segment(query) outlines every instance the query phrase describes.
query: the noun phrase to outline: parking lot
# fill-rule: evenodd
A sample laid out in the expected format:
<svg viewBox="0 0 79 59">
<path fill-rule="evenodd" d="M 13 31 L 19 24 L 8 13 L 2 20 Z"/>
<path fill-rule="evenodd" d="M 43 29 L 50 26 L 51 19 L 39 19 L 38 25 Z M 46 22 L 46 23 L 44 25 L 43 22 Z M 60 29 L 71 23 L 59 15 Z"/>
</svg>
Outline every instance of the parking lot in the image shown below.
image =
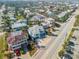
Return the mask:
<svg viewBox="0 0 79 59">
<path fill-rule="evenodd" d="M 75 30 L 73 34 L 74 37 L 75 35 L 76 39 L 75 41 L 74 39 L 75 47 L 74 45 L 74 50 L 73 59 L 79 59 L 79 33 L 78 35 L 79 31 L 79 30 Z"/>
<path fill-rule="evenodd" d="M 73 33 L 71 39 L 70 37 L 70 42 L 69 40 L 67 47 L 66 45 L 65 53 L 63 59 L 79 59 L 79 33 L 78 35 L 79 31 L 79 30 L 75 30 Z"/>
</svg>

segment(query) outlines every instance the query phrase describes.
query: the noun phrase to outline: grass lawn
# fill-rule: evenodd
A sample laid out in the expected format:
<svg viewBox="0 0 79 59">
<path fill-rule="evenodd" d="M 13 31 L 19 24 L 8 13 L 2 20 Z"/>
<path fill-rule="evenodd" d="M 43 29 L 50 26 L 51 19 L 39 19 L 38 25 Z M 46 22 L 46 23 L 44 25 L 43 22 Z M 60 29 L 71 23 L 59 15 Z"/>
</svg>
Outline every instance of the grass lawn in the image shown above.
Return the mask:
<svg viewBox="0 0 79 59">
<path fill-rule="evenodd" d="M 22 16 L 17 16 L 15 17 L 19 20 L 20 19 L 24 19 L 24 17 Z"/>
<path fill-rule="evenodd" d="M 32 43 L 28 45 L 28 49 L 30 56 L 33 56 L 34 54 L 37 50 L 37 48 L 35 46 L 34 42 L 30 42 Z"/>
<path fill-rule="evenodd" d="M 6 46 L 6 44 L 5 35 L 1 36 L 0 37 L 0 51 L 3 50 L 5 50 Z"/>
<path fill-rule="evenodd" d="M 5 35 L 1 35 L 0 38 L 0 59 L 3 59 L 4 56 L 4 52 L 6 48 L 7 44 L 6 45 Z"/>
<path fill-rule="evenodd" d="M 3 59 L 3 53 L 0 52 L 0 59 Z"/>
</svg>

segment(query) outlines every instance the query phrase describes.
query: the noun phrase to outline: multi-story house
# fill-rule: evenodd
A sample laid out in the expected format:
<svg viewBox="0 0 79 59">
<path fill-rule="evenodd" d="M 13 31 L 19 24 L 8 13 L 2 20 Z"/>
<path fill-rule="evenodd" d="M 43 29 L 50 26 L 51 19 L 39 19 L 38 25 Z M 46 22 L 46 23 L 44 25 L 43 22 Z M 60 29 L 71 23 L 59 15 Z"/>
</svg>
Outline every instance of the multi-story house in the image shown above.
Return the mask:
<svg viewBox="0 0 79 59">
<path fill-rule="evenodd" d="M 51 18 L 45 18 L 45 21 L 41 23 L 44 28 L 53 27 L 55 26 L 55 19 Z"/>
<path fill-rule="evenodd" d="M 40 41 L 38 40 L 44 38 L 46 34 L 43 27 L 38 25 L 34 25 L 34 26 L 29 28 L 28 31 L 29 35 L 31 36 L 33 40 Z"/>
<path fill-rule="evenodd" d="M 38 14 L 40 15 L 36 15 L 32 17 L 31 21 L 44 21 L 45 16 Z"/>
<path fill-rule="evenodd" d="M 14 31 L 18 31 L 23 29 L 21 28 L 26 28 L 27 26 L 27 20 L 20 20 L 18 21 L 13 24 L 12 25 L 12 30 Z"/>
<path fill-rule="evenodd" d="M 27 41 L 28 37 L 26 32 L 18 31 L 15 32 L 11 32 L 8 37 L 7 40 L 9 48 L 9 49 L 14 51 L 18 49 L 19 49 L 20 51 L 21 47 L 22 49 L 25 44 L 27 49 Z M 25 47 L 24 48 L 25 50 Z"/>
</svg>

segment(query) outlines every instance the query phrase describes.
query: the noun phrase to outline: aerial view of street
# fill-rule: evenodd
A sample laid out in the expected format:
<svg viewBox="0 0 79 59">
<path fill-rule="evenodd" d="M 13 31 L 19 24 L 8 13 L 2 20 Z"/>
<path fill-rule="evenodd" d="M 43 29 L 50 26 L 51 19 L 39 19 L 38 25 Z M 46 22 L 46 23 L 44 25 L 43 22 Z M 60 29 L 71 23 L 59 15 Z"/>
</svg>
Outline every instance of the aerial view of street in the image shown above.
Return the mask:
<svg viewBox="0 0 79 59">
<path fill-rule="evenodd" d="M 79 0 L 0 0 L 0 59 L 79 59 Z"/>
</svg>

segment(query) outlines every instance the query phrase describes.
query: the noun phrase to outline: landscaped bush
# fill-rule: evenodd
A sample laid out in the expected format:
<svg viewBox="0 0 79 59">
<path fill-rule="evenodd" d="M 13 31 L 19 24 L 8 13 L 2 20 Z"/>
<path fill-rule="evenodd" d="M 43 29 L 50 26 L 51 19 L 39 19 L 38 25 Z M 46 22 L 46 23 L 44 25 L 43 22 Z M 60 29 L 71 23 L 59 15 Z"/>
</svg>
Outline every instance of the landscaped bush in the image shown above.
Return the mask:
<svg viewBox="0 0 79 59">
<path fill-rule="evenodd" d="M 36 48 L 34 43 L 33 42 L 27 46 L 28 49 L 31 56 L 35 54 L 34 53 L 37 51 L 37 48 Z"/>
<path fill-rule="evenodd" d="M 59 51 L 58 54 L 61 59 L 64 55 L 64 49 L 63 49 Z"/>
<path fill-rule="evenodd" d="M 70 42 L 70 39 L 74 31 L 72 28 L 72 30 L 68 37 L 65 41 L 63 45 L 61 46 L 63 46 L 62 50 L 59 51 L 58 54 L 61 59 L 64 55 L 65 51 L 71 53 L 69 54 L 73 54 L 73 52 L 68 50 L 67 51 L 67 46 L 71 45 L 69 44 L 75 44 L 72 42 Z"/>
</svg>

